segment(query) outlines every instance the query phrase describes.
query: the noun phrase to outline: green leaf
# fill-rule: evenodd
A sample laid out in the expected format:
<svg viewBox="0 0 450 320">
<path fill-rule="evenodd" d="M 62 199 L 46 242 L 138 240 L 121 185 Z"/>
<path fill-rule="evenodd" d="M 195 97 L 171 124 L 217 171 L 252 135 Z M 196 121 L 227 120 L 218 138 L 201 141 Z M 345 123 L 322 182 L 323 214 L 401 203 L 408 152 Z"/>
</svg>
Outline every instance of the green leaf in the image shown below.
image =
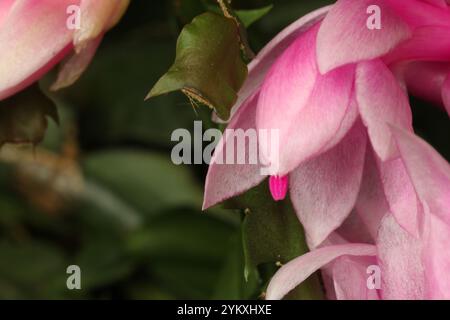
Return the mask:
<svg viewBox="0 0 450 320">
<path fill-rule="evenodd" d="M 289 199 L 279 202 L 273 201 L 266 183 L 264 182 L 257 187 L 252 189 L 233 201 L 246 212 L 242 230 L 243 236 L 244 251 L 246 259 L 245 273 L 249 278 L 255 268 L 264 264 L 270 264 L 275 265 L 284 264 L 293 259 L 307 252 L 308 248 L 305 241 L 303 229 L 297 217 Z M 293 293 L 295 298 L 303 299 L 316 298 L 321 297 L 321 286 L 317 276 L 313 275 L 306 281 Z"/>
<path fill-rule="evenodd" d="M 148 265 L 148 271 L 153 279 L 171 293 L 180 298 L 190 298 L 205 299 L 210 298 L 220 275 L 221 267 L 225 258 L 224 254 L 227 250 L 230 237 L 239 230 L 235 225 L 208 215 L 191 210 L 178 210 L 165 213 L 154 218 L 141 230 L 133 234 L 128 240 L 128 244 L 130 255 L 137 257 Z"/>
<path fill-rule="evenodd" d="M 225 120 L 229 118 L 231 108 L 237 99 L 237 93 L 247 76 L 247 68 L 241 57 L 237 26 L 233 20 L 213 13 L 205 13 L 195 18 L 192 23 L 185 26 L 178 39 L 175 62 L 168 72 L 158 81 L 149 94 L 147 98 L 153 97 L 171 92 L 180 90 L 195 101 L 215 109 L 219 116 Z"/>
<path fill-rule="evenodd" d="M 269 5 L 261 8 L 248 10 L 237 10 L 236 13 L 237 15 L 244 25 L 247 28 L 257 21 L 263 17 L 271 11 L 273 7 L 273 5 Z"/>
<path fill-rule="evenodd" d="M 307 250 L 302 227 L 288 199 L 281 202 L 277 202 L 273 201 L 267 187 L 267 183 L 263 182 L 261 185 L 251 190 L 239 198 L 238 202 L 245 205 L 245 210 L 246 214 L 243 225 L 243 232 L 245 248 L 250 266 L 257 266 L 262 263 L 275 262 L 285 263 L 303 253 Z"/>
<path fill-rule="evenodd" d="M 84 229 L 93 233 L 98 233 L 102 232 L 107 234 L 113 231 L 131 231 L 139 227 L 142 222 L 142 213 L 137 210 L 123 199 L 108 189 L 108 187 L 90 180 L 86 180 L 84 184 L 84 189 L 79 197 L 76 208 L 80 218 L 85 225 Z"/>
<path fill-rule="evenodd" d="M 220 274 L 212 299 L 225 300 L 233 300 L 252 299 L 257 298 L 260 293 L 259 291 L 259 278 L 257 272 L 252 273 L 250 277 L 246 279 L 244 274 L 245 266 L 245 259 L 242 248 L 242 235 L 238 234 L 230 239 L 230 247 Z"/>
<path fill-rule="evenodd" d="M 247 31 L 244 25 L 237 14 L 233 9 L 231 5 L 231 1 L 227 0 L 216 0 L 224 16 L 233 20 L 238 28 L 238 35 L 239 39 L 240 47 L 243 57 L 247 63 L 251 61 L 255 56 L 255 55 L 251 49 L 248 42 Z"/>
<path fill-rule="evenodd" d="M 131 259 L 125 255 L 125 251 L 121 242 L 112 238 L 100 238 L 94 236 L 86 240 L 79 253 L 74 259 L 74 264 L 79 265 L 82 273 L 82 289 L 88 291 L 102 286 L 106 286 L 123 279 L 127 279 L 132 271 L 133 265 Z"/>
<path fill-rule="evenodd" d="M 177 166 L 172 163 L 169 157 L 156 153 L 133 150 L 115 150 L 95 153 L 85 158 L 83 162 L 83 168 L 86 175 L 108 190 L 122 201 L 126 201 L 128 206 L 148 217 L 158 213 L 162 210 L 181 206 L 196 207 L 201 206 L 202 193 L 196 181 L 187 167 Z"/>
<path fill-rule="evenodd" d="M 58 117 L 57 110 L 53 102 L 42 93 L 36 84 L 10 98 L 0 102 L 0 145 L 6 143 L 30 143 L 37 144 L 43 140 L 47 126 L 47 116 L 51 117 L 56 122 L 58 122 Z"/>
<path fill-rule="evenodd" d="M 214 262 L 219 263 L 223 258 L 222 254 L 227 251 L 227 242 L 230 235 L 237 227 L 231 223 L 216 218 L 209 215 L 191 210 L 179 210 L 169 211 L 150 220 L 146 226 L 132 235 L 129 242 L 129 247 L 132 252 L 138 255 L 142 255 L 157 260 L 168 260 L 179 259 Z"/>
<path fill-rule="evenodd" d="M 5 241 L 0 243 L 0 299 L 47 299 L 60 298 L 63 294 L 67 292 L 66 283 L 67 274 L 66 273 L 67 264 L 61 251 L 53 246 L 39 242 L 29 242 L 22 244 L 12 244 Z"/>
</svg>

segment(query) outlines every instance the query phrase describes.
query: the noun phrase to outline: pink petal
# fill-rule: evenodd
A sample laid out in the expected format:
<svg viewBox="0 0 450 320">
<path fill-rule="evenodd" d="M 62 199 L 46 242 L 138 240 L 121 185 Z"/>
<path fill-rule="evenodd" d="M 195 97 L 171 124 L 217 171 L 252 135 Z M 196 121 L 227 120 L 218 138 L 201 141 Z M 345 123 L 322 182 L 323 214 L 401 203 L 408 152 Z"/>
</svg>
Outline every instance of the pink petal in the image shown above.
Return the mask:
<svg viewBox="0 0 450 320">
<path fill-rule="evenodd" d="M 266 295 L 266 300 L 276 300 L 280 299 L 309 277 L 309 276 L 322 267 L 339 257 L 347 255 L 354 256 L 376 256 L 376 247 L 372 245 L 362 244 L 345 244 L 320 248 L 296 258 L 280 268 L 271 280 L 268 287 Z"/>
<path fill-rule="evenodd" d="M 389 207 L 397 222 L 401 226 L 413 236 L 419 237 L 419 223 L 421 215 L 420 204 L 417 198 L 416 192 L 401 158 L 379 163 L 382 178 L 384 190 Z"/>
<path fill-rule="evenodd" d="M 355 206 L 355 209 L 362 223 L 369 233 L 372 239 L 376 239 L 378 231 L 382 218 L 389 213 L 389 207 L 386 200 L 380 175 L 377 165 L 374 152 L 371 147 L 367 149 L 364 170 L 361 186 Z"/>
<path fill-rule="evenodd" d="M 357 212 L 357 210 L 353 209 L 349 216 L 345 219 L 341 226 L 328 237 L 322 244 L 323 245 L 327 244 L 330 238 L 331 237 L 337 234 L 347 241 L 345 242 L 375 244 L 375 238 L 371 235 L 371 231 L 367 229 L 372 225 L 369 224 L 360 217 L 365 216 L 369 216 L 362 213 Z"/>
<path fill-rule="evenodd" d="M 443 61 L 447 61 L 450 56 L 450 40 L 448 36 L 450 28 L 450 26 L 433 26 L 427 26 L 421 27 L 415 30 L 413 36 L 408 40 L 401 44 L 391 52 L 383 59 L 387 65 L 402 60 L 422 60 Z"/>
<path fill-rule="evenodd" d="M 329 150 L 338 144 L 346 136 L 350 129 L 354 126 L 355 122 L 359 119 L 359 112 L 354 90 L 353 90 L 347 110 L 345 115 L 338 130 L 333 137 L 329 140 L 324 148 L 322 148 L 321 152 L 325 152 Z"/>
<path fill-rule="evenodd" d="M 337 300 L 379 300 L 378 290 L 374 288 L 374 289 L 368 287 L 367 282 L 370 275 L 367 271 L 370 266 L 376 265 L 376 259 L 373 257 L 360 256 L 356 257 L 350 256 L 343 256 L 333 261 L 332 272 L 333 282 Z"/>
<path fill-rule="evenodd" d="M 349 0 L 339 0 L 332 8 L 323 21 L 321 25 L 317 40 L 317 56 L 320 72 L 323 74 L 340 66 L 364 60 L 376 58 L 385 54 L 402 41 L 410 37 L 410 29 L 390 8 L 384 0 L 361 0 L 357 1 Z M 381 30 L 370 30 L 367 26 L 367 21 L 371 14 L 367 14 L 367 8 L 373 5 L 377 5 L 381 10 Z"/>
<path fill-rule="evenodd" d="M 325 240 L 331 232 L 338 228 L 350 213 L 356 201 L 360 186 L 364 164 L 364 158 L 367 138 L 362 125 L 359 121 L 343 140 L 333 149 L 301 165 L 291 173 L 290 182 L 290 188 L 291 200 L 298 216 L 304 228 L 310 247 L 315 247 Z"/>
<path fill-rule="evenodd" d="M 315 38 L 319 26 L 315 26 L 295 41 L 283 54 L 272 67 L 267 76 L 262 87 L 258 103 L 257 124 L 258 129 L 278 130 L 281 143 L 279 154 L 270 153 L 266 146 L 261 146 L 262 153 L 274 167 L 278 167 L 278 171 L 271 173 L 275 175 L 285 175 L 295 168 L 302 162 L 320 152 L 338 131 L 345 116 L 349 105 L 354 76 L 354 67 L 350 66 L 338 69 L 324 76 L 319 75 L 315 61 Z"/>
<path fill-rule="evenodd" d="M 393 127 L 391 129 L 407 171 L 419 199 L 424 207 L 425 212 L 430 212 L 450 224 L 450 164 L 436 152 L 431 146 L 421 139 L 414 135 L 397 128 Z"/>
<path fill-rule="evenodd" d="M 359 63 L 356 72 L 356 95 L 360 113 L 364 123 L 368 129 L 370 139 L 373 147 L 379 157 L 384 161 L 393 158 L 397 155 L 397 150 L 387 123 L 394 124 L 399 127 L 412 131 L 412 116 L 407 95 L 399 85 L 396 79 L 386 66 L 379 60 L 373 60 Z"/>
<path fill-rule="evenodd" d="M 341 233 L 336 230 L 329 235 L 325 241 L 321 243 L 320 247 L 324 247 L 336 245 L 340 245 L 347 244 L 349 243 L 348 239 L 344 237 Z"/>
<path fill-rule="evenodd" d="M 74 33 L 74 44 L 78 52 L 90 41 L 98 38 L 118 20 L 125 10 L 129 2 L 128 0 L 81 0 L 81 28 Z M 119 7 L 121 12 L 118 12 Z"/>
<path fill-rule="evenodd" d="M 421 242 L 410 235 L 398 225 L 393 216 L 389 215 L 383 219 L 377 242 L 379 263 L 381 268 L 382 288 L 382 299 L 387 300 L 420 299 L 424 299 L 424 272 L 421 257 L 422 247 Z"/>
<path fill-rule="evenodd" d="M 337 300 L 334 284 L 332 277 L 331 270 L 328 273 L 328 269 L 330 269 L 331 268 L 324 267 L 321 271 L 322 280 L 325 293 L 327 301 L 328 300 Z"/>
<path fill-rule="evenodd" d="M 9 11 L 14 3 L 15 0 L 3 0 L 1 1 L 0 2 L 0 28 L 4 27 L 2 25 L 2 24 L 7 16 L 9 12 Z"/>
<path fill-rule="evenodd" d="M 29 85 L 39 78 L 59 61 L 70 50 L 73 32 L 67 28 L 66 23 L 67 18 L 66 9 L 68 5 L 78 3 L 73 0 L 17 0 L 10 9 L 0 28 L 0 75 L 0 100 L 13 94 Z"/>
<path fill-rule="evenodd" d="M 215 150 L 208 172 L 206 179 L 203 209 L 206 209 L 224 200 L 240 194 L 262 182 L 266 177 L 260 173 L 260 164 L 250 164 L 249 160 L 251 149 L 249 146 L 249 139 L 246 139 L 245 146 L 246 155 L 245 164 L 238 164 L 237 161 L 232 164 L 219 164 L 226 163 L 226 156 L 229 152 L 233 152 L 236 156 L 238 145 L 237 143 L 231 144 L 232 140 L 231 136 L 225 133 Z M 245 131 L 248 129 L 255 129 L 255 118 L 258 95 L 256 94 L 248 99 L 235 115 L 229 124 L 226 130 L 237 129 L 241 129 Z"/>
<path fill-rule="evenodd" d="M 249 71 L 247 79 L 239 92 L 237 101 L 232 110 L 231 115 L 232 116 L 248 98 L 252 94 L 259 89 L 269 69 L 276 60 L 290 45 L 290 44 L 307 31 L 314 25 L 323 18 L 331 6 L 328 6 L 314 11 L 302 17 L 290 25 L 282 31 L 265 46 L 250 63 L 248 66 Z"/>
<path fill-rule="evenodd" d="M 409 25 L 413 28 L 424 26 L 433 25 L 450 26 L 450 12 L 430 3 L 431 1 L 435 2 L 438 0 L 423 1 L 425 0 L 410 0 L 406 1 L 398 0 L 386 0 L 386 4 L 400 17 Z"/>
<path fill-rule="evenodd" d="M 58 90 L 69 86 L 76 82 L 80 78 L 82 74 L 87 68 L 91 62 L 99 46 L 103 37 L 102 35 L 95 39 L 90 41 L 85 45 L 83 49 L 78 52 L 74 52 L 67 61 L 64 62 L 61 69 L 58 74 L 57 80 L 55 82 L 51 87 L 51 90 Z"/>
<path fill-rule="evenodd" d="M 447 1 L 445 0 L 421 0 L 428 3 L 429 3 L 438 7 L 447 9 L 448 8 L 447 3 Z"/>
<path fill-rule="evenodd" d="M 327 297 L 330 300 L 348 300 L 352 299 L 363 300 L 369 300 L 378 299 L 378 294 L 377 290 L 369 290 L 366 284 L 368 279 L 367 268 L 370 265 L 375 265 L 376 261 L 375 257 L 358 257 L 342 256 L 322 268 L 321 273 Z M 344 224 L 348 224 L 351 219 L 351 224 L 356 223 L 355 228 L 351 227 L 351 234 L 345 234 L 345 238 L 340 237 L 343 231 L 345 233 L 350 230 L 344 230 L 343 226 L 333 233 L 322 243 L 321 247 L 348 244 L 349 242 L 358 243 L 363 239 L 362 243 L 375 243 L 370 240 L 366 242 L 368 232 L 364 227 L 357 215 L 353 212 L 346 220 Z M 358 234 L 355 238 L 355 230 Z M 362 237 L 357 240 L 360 234 Z"/>
<path fill-rule="evenodd" d="M 426 278 L 426 299 L 450 299 L 450 283 L 449 279 L 450 261 L 450 227 L 440 219 L 432 215 L 427 215 L 425 243 L 423 254 Z"/>
</svg>

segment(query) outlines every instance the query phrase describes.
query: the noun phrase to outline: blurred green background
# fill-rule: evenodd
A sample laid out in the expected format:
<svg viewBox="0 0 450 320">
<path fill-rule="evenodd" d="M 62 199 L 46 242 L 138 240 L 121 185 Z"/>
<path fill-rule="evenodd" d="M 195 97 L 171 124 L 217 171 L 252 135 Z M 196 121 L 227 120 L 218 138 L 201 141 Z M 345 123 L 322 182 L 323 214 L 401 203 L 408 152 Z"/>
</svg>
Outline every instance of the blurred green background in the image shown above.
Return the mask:
<svg viewBox="0 0 450 320">
<path fill-rule="evenodd" d="M 107 34 L 90 68 L 76 85 L 53 96 L 61 119 L 59 126 L 51 121 L 44 142 L 36 149 L 3 147 L 0 152 L 0 299 L 62 299 L 66 298 L 125 299 L 233 299 L 256 298 L 262 293 L 264 284 L 252 279 L 244 280 L 244 261 L 241 236 L 241 213 L 219 208 L 201 212 L 204 177 L 207 169 L 206 165 L 174 166 L 170 159 L 172 131 L 178 128 L 193 129 L 194 120 L 203 120 L 204 129 L 212 127 L 208 108 L 193 109 L 188 100 L 180 94 L 173 94 L 143 102 L 148 91 L 173 62 L 177 37 L 183 25 L 202 12 L 204 0 L 132 0 L 130 8 L 119 25 Z M 247 9 L 258 8 L 271 4 L 275 5 L 271 12 L 248 29 L 250 44 L 256 52 L 279 31 L 304 14 L 331 1 L 305 0 L 233 1 L 234 8 Z M 421 102 L 415 101 L 416 128 L 444 154 L 449 158 L 448 121 L 441 110 L 420 106 Z M 80 265 L 82 290 L 68 290 L 66 286 L 66 268 L 70 265 Z M 55 75 L 50 74 L 41 84 L 44 89 Z"/>
</svg>

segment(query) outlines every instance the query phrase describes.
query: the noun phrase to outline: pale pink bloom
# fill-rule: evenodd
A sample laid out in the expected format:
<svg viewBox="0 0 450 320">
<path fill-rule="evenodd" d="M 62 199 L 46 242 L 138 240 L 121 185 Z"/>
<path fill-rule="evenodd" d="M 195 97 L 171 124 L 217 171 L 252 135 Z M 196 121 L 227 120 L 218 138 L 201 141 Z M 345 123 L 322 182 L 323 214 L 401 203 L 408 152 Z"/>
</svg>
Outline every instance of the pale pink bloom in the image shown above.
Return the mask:
<svg viewBox="0 0 450 320">
<path fill-rule="evenodd" d="M 249 77 L 243 88 L 227 129 L 279 129 L 280 153 L 272 153 L 270 144 L 260 143 L 259 147 L 265 163 L 269 162 L 277 170 L 270 172 L 269 187 L 275 200 L 280 200 L 287 191 L 304 229 L 311 252 L 290 262 L 279 271 L 272 281 L 268 291 L 268 298 L 280 298 L 321 267 L 329 297 L 341 299 L 422 298 L 448 297 L 448 283 L 437 283 L 431 275 L 441 275 L 443 267 L 448 266 L 448 255 L 437 253 L 438 242 L 432 242 L 433 229 L 441 229 L 442 242 L 448 245 L 450 218 L 450 200 L 449 165 L 433 149 L 412 135 L 412 116 L 403 80 L 404 70 L 394 75 L 390 68 L 397 70 L 402 64 L 414 60 L 441 59 L 448 48 L 424 39 L 424 32 L 431 27 L 435 38 L 450 25 L 450 13 L 446 1 L 340 0 L 334 5 L 309 14 L 291 25 L 267 45 L 249 66 Z M 219 164 L 225 152 L 235 147 L 226 136 L 218 145 L 209 169 L 205 187 L 204 209 L 243 192 L 266 180 L 260 170 L 263 164 Z M 384 275 L 382 291 L 368 290 L 365 283 L 367 266 L 378 262 Z M 366 8 L 371 5 L 379 5 L 382 13 L 382 30 L 368 30 Z M 402 268 L 411 274 L 394 275 Z M 431 273 L 425 280 L 425 269 Z M 429 47 L 421 48 L 425 42 Z M 430 287 L 443 286 L 435 290 Z"/>
<path fill-rule="evenodd" d="M 62 67 L 53 89 L 65 87 L 76 81 L 89 64 L 105 32 L 119 20 L 129 3 L 130 0 L 0 0 L 0 75 L 0 101 L 18 92 L 39 79 L 54 66 L 64 58 L 68 57 Z M 67 8 L 74 5 L 78 5 L 81 13 L 80 29 L 70 28 L 70 17 L 75 13 Z"/>
<path fill-rule="evenodd" d="M 272 279 L 267 291 L 267 299 L 280 299 L 314 272 L 321 268 L 328 297 L 336 299 L 450 299 L 450 282 L 448 276 L 450 264 L 450 222 L 450 165 L 425 142 L 411 134 L 396 128 L 391 128 L 401 155 L 399 159 L 407 172 L 407 182 L 413 185 L 415 191 L 410 195 L 411 204 L 417 205 L 419 211 L 418 234 L 414 236 L 401 227 L 391 213 L 389 206 L 383 196 L 384 181 L 374 168 L 374 160 L 369 171 L 371 176 L 363 184 L 370 183 L 370 198 L 363 194 L 364 202 L 370 199 L 378 206 L 362 208 L 355 207 L 354 211 L 339 229 L 332 233 L 320 247 L 291 261 L 282 267 Z M 368 286 L 369 267 L 379 267 L 380 288 Z"/>
<path fill-rule="evenodd" d="M 417 15 L 419 23 L 415 23 L 412 35 L 408 40 L 402 43 L 392 51 L 384 57 L 384 62 L 395 66 L 396 72 L 401 80 L 405 82 L 406 86 L 411 93 L 415 95 L 445 107 L 450 115 L 450 40 L 448 36 L 450 33 L 450 10 L 448 5 L 449 1 L 439 0 L 423 1 L 434 4 L 435 8 L 418 7 L 413 13 L 411 20 Z M 421 18 L 425 16 L 434 17 L 421 22 Z M 417 11 L 428 9 L 421 13 Z"/>
<path fill-rule="evenodd" d="M 360 188 L 368 137 L 370 142 L 379 157 L 384 161 L 398 156 L 388 123 L 412 131 L 412 118 L 407 96 L 391 72 L 380 59 L 367 60 L 377 48 L 373 46 L 371 52 L 355 57 L 353 49 L 340 58 L 333 56 L 323 60 L 328 63 L 334 58 L 333 69 L 324 74 L 320 73 L 320 58 L 317 48 L 325 46 L 320 41 L 337 41 L 334 34 L 342 20 L 340 16 L 347 8 L 354 1 L 344 0 L 329 8 L 322 9 L 299 20 L 276 37 L 256 58 L 250 66 L 250 75 L 241 93 L 246 99 L 238 106 L 227 129 L 279 129 L 280 153 L 275 155 L 268 150 L 269 144 L 259 144 L 262 156 L 278 169 L 270 175 L 280 178 L 290 175 L 289 179 L 277 179 L 277 188 L 271 183 L 274 198 L 279 201 L 289 189 L 294 207 L 305 229 L 309 243 L 313 248 L 324 241 L 330 233 L 340 225 L 353 208 Z M 229 146 L 230 139 L 223 139 L 216 150 L 206 181 L 204 208 L 241 193 L 262 182 L 265 178 L 260 172 L 260 165 L 217 164 Z M 386 24 L 385 28 L 392 28 L 396 36 L 383 40 L 390 43 L 375 54 L 382 54 L 411 34 L 405 24 L 393 18 L 392 26 Z M 362 33 L 357 37 L 363 39 L 366 32 L 371 32 L 366 27 L 366 16 L 364 8 L 363 19 L 348 21 L 355 33 Z M 322 50 L 342 50 L 329 47 Z M 362 59 L 359 63 L 349 63 Z"/>
</svg>

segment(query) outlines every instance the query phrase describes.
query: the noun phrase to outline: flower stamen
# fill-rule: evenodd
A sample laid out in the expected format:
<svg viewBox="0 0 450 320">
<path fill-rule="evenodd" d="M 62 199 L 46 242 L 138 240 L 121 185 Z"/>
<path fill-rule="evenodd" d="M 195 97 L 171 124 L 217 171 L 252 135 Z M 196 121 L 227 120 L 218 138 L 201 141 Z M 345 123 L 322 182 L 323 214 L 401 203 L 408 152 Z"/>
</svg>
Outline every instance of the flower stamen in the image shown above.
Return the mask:
<svg viewBox="0 0 450 320">
<path fill-rule="evenodd" d="M 269 181 L 269 188 L 272 196 L 275 201 L 277 201 L 284 200 L 286 196 L 288 188 L 288 181 L 289 183 L 288 175 L 282 177 L 276 176 L 270 176 Z"/>
</svg>

